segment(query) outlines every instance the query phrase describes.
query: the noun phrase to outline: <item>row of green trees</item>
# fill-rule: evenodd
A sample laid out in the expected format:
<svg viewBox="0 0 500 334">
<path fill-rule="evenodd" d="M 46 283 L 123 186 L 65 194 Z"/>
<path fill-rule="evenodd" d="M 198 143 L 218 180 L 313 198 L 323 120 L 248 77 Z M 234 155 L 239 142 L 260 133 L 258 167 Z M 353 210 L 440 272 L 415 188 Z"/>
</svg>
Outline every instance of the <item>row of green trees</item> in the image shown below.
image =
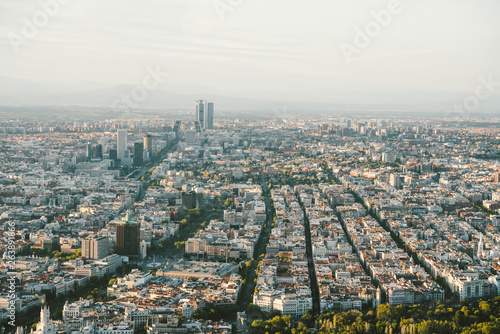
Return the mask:
<svg viewBox="0 0 500 334">
<path fill-rule="evenodd" d="M 80 248 L 74 252 L 66 252 L 54 250 L 45 249 L 41 248 L 34 248 L 30 247 L 18 253 L 18 256 L 29 256 L 34 255 L 40 257 L 47 257 L 51 259 L 58 259 L 60 263 L 71 260 L 81 257 L 81 248 Z"/>
<path fill-rule="evenodd" d="M 440 333 L 500 333 L 500 320 L 497 315 L 493 315 L 490 302 L 482 301 L 460 308 L 438 303 L 437 307 L 425 307 L 420 305 L 392 307 L 386 304 L 381 305 L 376 312 L 372 311 L 364 314 L 358 311 L 350 311 L 346 313 L 331 314 L 320 316 L 316 324 L 320 332 L 329 333 L 335 332 L 346 333 L 383 333 L 394 334 L 398 333 L 405 334 L 421 333 L 425 334 Z M 498 301 L 494 301 L 495 308 L 498 309 Z"/>
<path fill-rule="evenodd" d="M 250 326 L 252 334 L 269 334 L 273 333 L 290 334 L 311 334 L 310 328 L 314 327 L 315 323 L 315 319 L 312 310 L 307 310 L 306 314 L 299 319 L 294 319 L 289 315 L 281 316 L 273 311 L 267 315 L 271 316 L 264 319 L 268 318 L 268 320 L 254 320 Z M 249 314 L 257 312 L 258 307 L 252 304 L 249 306 Z"/>
<path fill-rule="evenodd" d="M 462 301 L 461 305 L 453 305 L 449 302 L 439 302 L 434 306 L 412 305 L 401 305 L 393 307 L 387 304 L 380 305 L 377 309 L 364 312 L 353 310 L 342 312 L 325 313 L 315 318 L 310 310 L 301 319 L 292 319 L 288 316 L 276 316 L 269 320 L 256 320 L 250 326 L 253 334 L 308 334 L 314 331 L 320 334 L 346 333 L 353 334 L 369 333 L 376 334 L 492 334 L 500 334 L 500 296 L 490 300 Z M 257 310 L 252 310 L 254 314 Z"/>
<path fill-rule="evenodd" d="M 194 318 L 202 320 L 212 320 L 216 321 L 223 320 L 234 320 L 236 313 L 238 310 L 238 305 L 222 305 L 208 304 L 202 309 L 198 309 L 195 313 Z"/>
</svg>

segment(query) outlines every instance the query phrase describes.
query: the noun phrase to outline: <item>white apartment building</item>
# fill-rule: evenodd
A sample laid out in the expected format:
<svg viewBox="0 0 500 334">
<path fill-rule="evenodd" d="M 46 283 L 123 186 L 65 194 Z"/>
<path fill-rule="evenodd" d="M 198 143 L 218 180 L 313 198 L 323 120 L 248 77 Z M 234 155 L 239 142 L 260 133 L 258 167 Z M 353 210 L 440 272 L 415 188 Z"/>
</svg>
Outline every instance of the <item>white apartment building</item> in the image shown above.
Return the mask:
<svg viewBox="0 0 500 334">
<path fill-rule="evenodd" d="M 275 299 L 273 302 L 273 309 L 280 311 L 284 315 L 301 316 L 305 314 L 308 309 L 312 309 L 312 298 L 304 296 L 298 296 L 294 294 L 288 295 L 283 295 L 279 298 Z"/>
</svg>

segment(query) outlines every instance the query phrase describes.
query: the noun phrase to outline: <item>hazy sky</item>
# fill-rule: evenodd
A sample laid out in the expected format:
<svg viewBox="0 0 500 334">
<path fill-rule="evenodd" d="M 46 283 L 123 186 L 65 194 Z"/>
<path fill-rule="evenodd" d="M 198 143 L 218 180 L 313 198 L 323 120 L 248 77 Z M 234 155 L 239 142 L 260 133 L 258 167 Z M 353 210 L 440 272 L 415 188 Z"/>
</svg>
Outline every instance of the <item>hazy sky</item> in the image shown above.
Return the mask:
<svg viewBox="0 0 500 334">
<path fill-rule="evenodd" d="M 387 10 L 390 1 L 368 0 L 165 0 L 68 0 L 46 24 L 41 23 L 36 36 L 22 40 L 17 53 L 12 46 L 8 36 L 25 36 L 22 31 L 26 21 L 34 23 L 34 15 L 43 18 L 39 1 L 25 0 L 1 0 L 0 8 L 0 76 L 45 81 L 101 82 L 108 84 L 137 84 L 143 79 L 146 68 L 158 66 L 171 74 L 167 80 L 172 83 L 195 83 L 222 90 L 258 90 L 304 92 L 395 90 L 412 91 L 447 91 L 470 92 L 477 84 L 478 76 L 492 75 L 500 80 L 500 0 L 401 0 L 399 13 L 392 15 L 391 22 L 372 38 L 369 46 L 360 49 L 349 64 L 340 49 L 340 43 L 354 44 L 355 28 L 365 29 L 365 25 L 374 20 L 371 11 Z M 234 8 L 220 16 L 213 6 L 232 2 Z"/>
</svg>

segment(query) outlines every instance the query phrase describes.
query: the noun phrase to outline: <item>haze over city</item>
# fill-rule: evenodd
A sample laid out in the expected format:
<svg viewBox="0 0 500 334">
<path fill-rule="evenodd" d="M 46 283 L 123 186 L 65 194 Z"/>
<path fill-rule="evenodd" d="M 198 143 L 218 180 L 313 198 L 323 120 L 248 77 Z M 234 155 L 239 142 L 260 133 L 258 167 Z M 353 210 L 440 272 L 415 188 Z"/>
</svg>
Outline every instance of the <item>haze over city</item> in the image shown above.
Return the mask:
<svg viewBox="0 0 500 334">
<path fill-rule="evenodd" d="M 500 78 L 499 54 L 500 24 L 497 18 L 500 3 L 494 0 L 470 1 L 395 1 L 395 11 L 387 18 L 382 17 L 379 32 L 375 26 L 366 46 L 359 48 L 355 43 L 358 33 L 375 21 L 375 14 L 388 11 L 391 1 L 318 1 L 311 3 L 294 0 L 262 1 L 191 0 L 161 1 L 62 1 L 47 21 L 34 17 L 43 9 L 37 1 L 5 0 L 0 5 L 0 44 L 0 88 L 3 105 L 23 104 L 93 104 L 104 106 L 112 101 L 119 90 L 115 86 L 140 84 L 147 67 L 158 67 L 169 74 L 157 88 L 158 102 L 144 100 L 144 107 L 161 107 L 169 98 L 162 99 L 163 92 L 183 95 L 210 94 L 217 96 L 279 101 L 339 104 L 449 104 L 473 93 L 480 76 Z M 500 103 L 497 90 L 492 98 L 485 101 L 482 107 L 491 113 Z M 35 25 L 35 33 L 27 35 L 26 21 Z M 356 47 L 357 51 L 346 56 L 346 44 Z M 186 107 L 190 100 L 181 100 L 176 106 Z M 78 93 L 74 96 L 57 96 L 66 93 Z"/>
</svg>

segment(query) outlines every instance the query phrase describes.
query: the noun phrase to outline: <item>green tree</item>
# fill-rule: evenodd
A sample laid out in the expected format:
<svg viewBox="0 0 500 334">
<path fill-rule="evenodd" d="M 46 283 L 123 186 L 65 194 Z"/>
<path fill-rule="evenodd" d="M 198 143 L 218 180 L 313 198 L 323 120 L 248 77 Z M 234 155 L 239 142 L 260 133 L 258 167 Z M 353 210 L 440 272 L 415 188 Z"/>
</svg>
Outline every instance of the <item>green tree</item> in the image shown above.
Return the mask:
<svg viewBox="0 0 500 334">
<path fill-rule="evenodd" d="M 391 320 L 392 316 L 392 309 L 390 305 L 388 304 L 381 304 L 377 309 L 377 318 L 378 320 L 383 322 Z"/>
<path fill-rule="evenodd" d="M 252 303 L 250 303 L 247 309 L 247 312 L 250 314 L 257 314 L 261 315 L 262 314 L 261 309 L 260 307 Z"/>
<path fill-rule="evenodd" d="M 486 301 L 481 301 L 479 304 L 479 310 L 486 315 L 489 315 L 490 313 L 490 304 Z"/>
<path fill-rule="evenodd" d="M 311 309 L 307 309 L 305 314 L 302 316 L 302 320 L 305 325 L 309 328 L 313 327 L 316 319 L 315 318 L 313 313 Z"/>
</svg>

